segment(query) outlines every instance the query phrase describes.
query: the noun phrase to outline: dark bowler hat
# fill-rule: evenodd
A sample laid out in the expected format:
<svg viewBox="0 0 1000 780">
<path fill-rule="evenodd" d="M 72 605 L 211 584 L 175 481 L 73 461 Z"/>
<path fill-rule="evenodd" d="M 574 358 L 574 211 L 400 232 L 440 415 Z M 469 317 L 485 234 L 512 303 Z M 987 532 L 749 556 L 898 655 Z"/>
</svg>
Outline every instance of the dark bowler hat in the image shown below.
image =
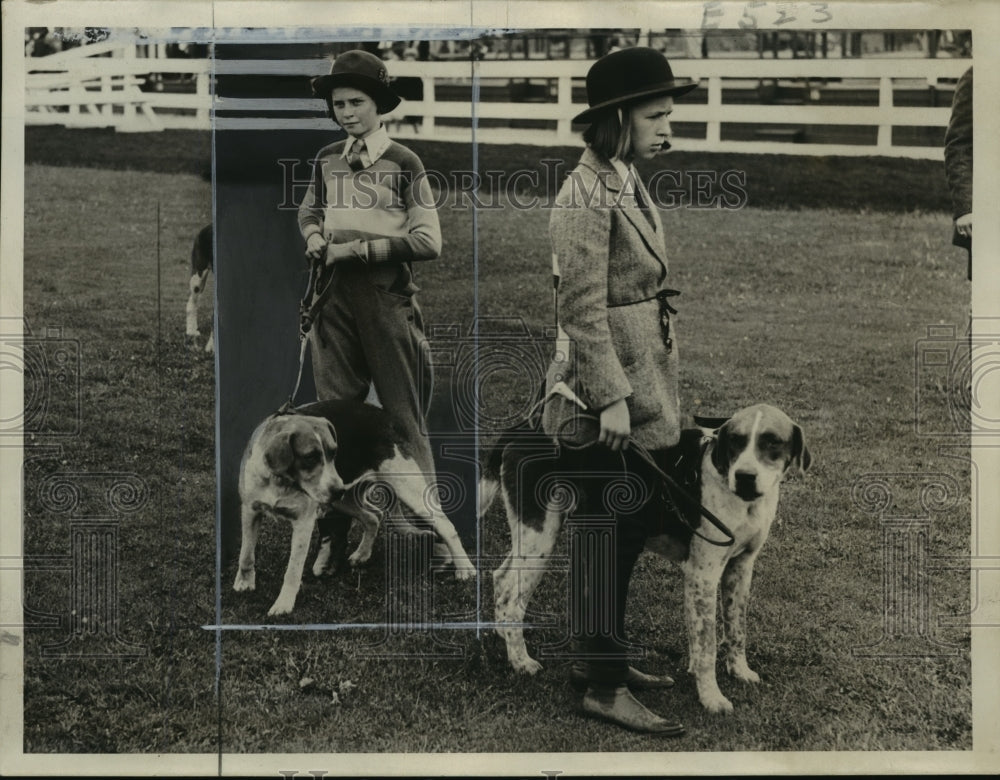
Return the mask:
<svg viewBox="0 0 1000 780">
<path fill-rule="evenodd" d="M 370 96 L 375 102 L 379 113 L 384 114 L 394 110 L 402 100 L 389 87 L 389 79 L 387 70 L 381 59 L 371 53 L 361 50 L 350 50 L 336 57 L 332 65 L 330 75 L 313 78 L 311 82 L 313 96 L 328 99 L 334 87 L 353 87 Z"/>
<path fill-rule="evenodd" d="M 593 121 L 601 110 L 636 100 L 661 96 L 680 96 L 697 87 L 697 82 L 678 82 L 674 77 L 669 63 L 663 54 L 651 48 L 643 47 L 632 47 L 610 53 L 595 62 L 588 71 L 586 85 L 589 108 L 574 117 L 573 123 L 588 123 Z"/>
</svg>

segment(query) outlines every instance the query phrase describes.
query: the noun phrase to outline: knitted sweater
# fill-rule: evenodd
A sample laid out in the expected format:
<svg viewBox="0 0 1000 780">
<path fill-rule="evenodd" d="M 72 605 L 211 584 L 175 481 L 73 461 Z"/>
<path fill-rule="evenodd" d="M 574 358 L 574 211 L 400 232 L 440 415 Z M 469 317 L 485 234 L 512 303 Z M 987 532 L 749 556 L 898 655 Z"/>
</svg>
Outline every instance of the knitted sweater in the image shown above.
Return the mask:
<svg viewBox="0 0 1000 780">
<path fill-rule="evenodd" d="M 435 201 L 421 162 L 417 155 L 397 142 L 391 141 L 383 153 L 367 168 L 353 173 L 343 155 L 345 144 L 354 140 L 350 137 L 321 148 L 315 159 L 312 180 L 299 208 L 298 221 L 303 238 L 320 232 L 332 243 L 342 243 L 360 239 L 367 243 L 369 264 L 397 263 L 434 259 L 439 256 L 442 242 Z"/>
</svg>

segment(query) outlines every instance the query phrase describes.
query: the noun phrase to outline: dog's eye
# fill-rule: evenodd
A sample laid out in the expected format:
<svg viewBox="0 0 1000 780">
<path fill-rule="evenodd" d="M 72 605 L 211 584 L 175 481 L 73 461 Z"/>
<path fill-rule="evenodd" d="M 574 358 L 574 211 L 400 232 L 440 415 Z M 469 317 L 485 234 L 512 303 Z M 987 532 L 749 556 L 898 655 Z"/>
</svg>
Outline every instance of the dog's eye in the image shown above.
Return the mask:
<svg viewBox="0 0 1000 780">
<path fill-rule="evenodd" d="M 313 451 L 300 457 L 300 464 L 302 468 L 309 470 L 313 469 L 320 465 L 322 460 L 320 453 L 317 451 Z"/>
<path fill-rule="evenodd" d="M 759 445 L 762 452 L 772 459 L 779 459 L 784 457 L 785 442 L 777 436 L 769 433 L 759 435 Z"/>
<path fill-rule="evenodd" d="M 745 449 L 748 441 L 747 436 L 740 434 L 731 434 L 728 438 L 728 444 L 731 452 L 739 452 Z"/>
</svg>

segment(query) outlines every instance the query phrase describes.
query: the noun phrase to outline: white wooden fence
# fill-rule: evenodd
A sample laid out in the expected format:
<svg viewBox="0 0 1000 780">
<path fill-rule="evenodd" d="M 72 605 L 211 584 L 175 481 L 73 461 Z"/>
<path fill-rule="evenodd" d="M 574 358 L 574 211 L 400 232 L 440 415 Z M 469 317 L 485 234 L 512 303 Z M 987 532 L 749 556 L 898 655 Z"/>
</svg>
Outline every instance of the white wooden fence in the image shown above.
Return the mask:
<svg viewBox="0 0 1000 780">
<path fill-rule="evenodd" d="M 139 58 L 134 45 L 106 42 L 78 47 L 47 56 L 28 59 L 25 100 L 25 123 L 31 125 L 61 124 L 70 127 L 113 127 L 124 132 L 160 130 L 167 128 L 209 129 L 210 125 L 211 97 L 211 60 Z M 181 94 L 146 92 L 140 89 L 152 74 L 191 74 L 195 84 L 195 94 Z"/>
<path fill-rule="evenodd" d="M 679 122 L 705 123 L 705 138 L 679 138 L 676 147 L 690 150 L 821 155 L 872 155 L 941 159 L 941 147 L 893 144 L 893 127 L 945 127 L 950 107 L 893 106 L 893 89 L 903 86 L 935 87 L 941 79 L 957 79 L 971 63 L 965 59 L 709 59 L 675 59 L 672 64 L 677 77 L 698 79 L 707 89 L 707 104 L 678 101 L 673 117 Z M 270 97 L 240 98 L 211 95 L 212 76 L 277 75 L 311 77 L 329 72 L 328 60 L 237 60 L 147 59 L 135 57 L 135 48 L 116 44 L 96 44 L 30 61 L 26 100 L 28 123 L 79 126 L 111 125 L 129 131 L 174 127 L 207 129 L 212 125 L 210 109 L 226 114 L 214 116 L 215 129 L 328 129 L 331 121 L 324 115 L 280 117 L 283 112 L 325 112 L 325 106 L 320 100 Z M 403 122 L 392 130 L 398 136 L 485 143 L 570 144 L 578 142 L 569 120 L 586 105 L 573 102 L 573 85 L 581 86 L 590 62 L 583 60 L 537 61 L 483 61 L 471 62 L 394 62 L 389 65 L 393 77 L 421 78 L 424 99 L 404 102 L 394 115 L 420 118 L 415 127 Z M 723 103 L 723 85 L 728 89 L 754 89 L 761 80 L 800 84 L 804 81 L 868 79 L 878 90 L 877 106 L 741 104 Z M 847 125 L 873 127 L 874 143 L 795 143 L 773 140 L 723 140 L 723 123 L 809 127 Z M 546 102 L 497 102 L 435 99 L 435 87 L 460 86 L 471 94 L 476 84 L 504 83 L 511 79 L 548 80 L 554 89 L 544 89 Z M 152 74 L 190 74 L 195 81 L 195 94 L 173 94 L 141 91 L 138 85 Z M 553 130 L 475 126 L 480 119 L 550 120 Z M 469 126 L 446 126 L 437 121 L 445 118 L 464 120 Z"/>
</svg>

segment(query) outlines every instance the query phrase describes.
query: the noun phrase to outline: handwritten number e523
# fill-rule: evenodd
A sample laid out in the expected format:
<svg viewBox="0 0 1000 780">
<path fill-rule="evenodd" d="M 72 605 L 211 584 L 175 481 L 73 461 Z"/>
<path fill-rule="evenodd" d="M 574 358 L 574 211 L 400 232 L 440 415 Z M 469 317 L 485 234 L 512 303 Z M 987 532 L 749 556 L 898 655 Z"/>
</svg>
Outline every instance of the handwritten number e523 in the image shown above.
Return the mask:
<svg viewBox="0 0 1000 780">
<path fill-rule="evenodd" d="M 718 29 L 722 26 L 721 21 L 726 14 L 721 0 L 707 0 L 703 5 L 703 15 L 701 27 L 703 30 Z M 738 27 L 743 30 L 758 30 L 759 10 L 769 5 L 762 0 L 751 0 L 744 4 L 741 16 L 737 21 Z M 791 2 L 777 2 L 774 9 L 777 15 L 772 25 L 778 27 L 796 21 L 795 12 L 806 4 Z M 810 2 L 813 12 L 810 22 L 814 24 L 823 24 L 832 20 L 833 16 L 828 2 Z"/>
</svg>

